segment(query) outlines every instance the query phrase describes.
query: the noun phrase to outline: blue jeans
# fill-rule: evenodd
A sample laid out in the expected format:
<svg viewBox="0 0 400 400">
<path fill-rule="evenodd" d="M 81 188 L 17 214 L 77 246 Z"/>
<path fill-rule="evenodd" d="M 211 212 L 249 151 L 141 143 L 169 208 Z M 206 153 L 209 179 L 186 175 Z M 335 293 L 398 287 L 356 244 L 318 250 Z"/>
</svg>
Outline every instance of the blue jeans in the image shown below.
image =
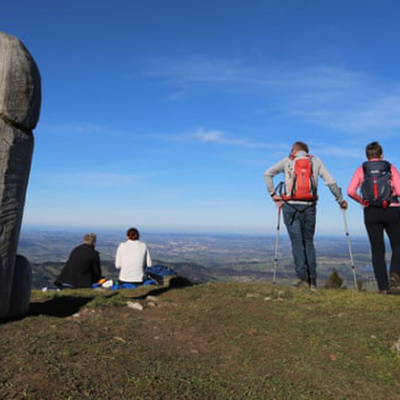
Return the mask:
<svg viewBox="0 0 400 400">
<path fill-rule="evenodd" d="M 314 244 L 314 239 L 316 220 L 316 204 L 308 205 L 297 204 L 292 206 L 284 203 L 282 207 L 284 222 L 286 226 L 291 242 L 296 274 L 299 279 L 309 280 L 310 279 L 316 278 L 316 254 Z"/>
</svg>

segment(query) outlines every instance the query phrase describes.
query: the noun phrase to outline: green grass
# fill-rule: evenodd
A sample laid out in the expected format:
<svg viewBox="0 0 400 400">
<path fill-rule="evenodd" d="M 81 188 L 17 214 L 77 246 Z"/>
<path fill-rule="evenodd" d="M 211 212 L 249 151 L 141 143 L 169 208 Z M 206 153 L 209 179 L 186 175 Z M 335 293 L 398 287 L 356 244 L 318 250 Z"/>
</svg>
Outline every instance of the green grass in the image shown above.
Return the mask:
<svg viewBox="0 0 400 400">
<path fill-rule="evenodd" d="M 381 296 L 368 292 L 359 293 L 352 290 L 321 290 L 317 293 L 280 286 L 234 283 L 215 283 L 162 291 L 156 288 L 146 288 L 131 291 L 103 292 L 83 290 L 46 293 L 34 292 L 32 298 L 32 312 L 27 318 L 0 324 L 0 398 L 61 399 L 322 399 L 397 399 L 400 392 L 400 356 L 391 349 L 400 336 L 397 316 L 400 305 L 400 296 Z M 126 305 L 127 300 L 143 304 L 144 311 L 130 310 Z M 156 308 L 145 298 L 148 294 L 155 296 Z"/>
</svg>

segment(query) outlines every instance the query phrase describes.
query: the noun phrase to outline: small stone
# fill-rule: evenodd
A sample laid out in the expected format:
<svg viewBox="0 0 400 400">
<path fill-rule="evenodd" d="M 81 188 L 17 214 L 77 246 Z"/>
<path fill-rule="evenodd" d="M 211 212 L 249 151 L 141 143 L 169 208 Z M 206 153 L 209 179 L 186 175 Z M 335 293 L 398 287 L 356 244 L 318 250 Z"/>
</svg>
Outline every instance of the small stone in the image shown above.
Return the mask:
<svg viewBox="0 0 400 400">
<path fill-rule="evenodd" d="M 117 336 L 116 336 L 113 338 L 117 341 L 119 341 L 123 343 L 126 343 L 126 340 L 121 337 Z"/>
<path fill-rule="evenodd" d="M 393 351 L 394 351 L 398 354 L 400 355 L 400 339 L 392 345 L 392 347 Z"/>
<path fill-rule="evenodd" d="M 150 295 L 146 297 L 146 300 L 152 302 L 157 302 L 157 297 L 155 296 Z"/>
<path fill-rule="evenodd" d="M 75 318 L 81 317 L 80 316 L 80 314 L 78 313 L 76 313 L 71 316 Z"/>
<path fill-rule="evenodd" d="M 272 297 L 268 296 L 269 297 L 265 297 L 264 300 L 267 301 L 271 301 L 272 299 Z"/>
<path fill-rule="evenodd" d="M 147 303 L 148 306 L 153 308 L 158 306 L 156 302 L 151 301 Z"/>
<path fill-rule="evenodd" d="M 143 305 L 137 302 L 135 302 L 127 301 L 126 304 L 128 308 L 129 306 L 129 308 L 142 311 L 143 309 Z"/>
</svg>

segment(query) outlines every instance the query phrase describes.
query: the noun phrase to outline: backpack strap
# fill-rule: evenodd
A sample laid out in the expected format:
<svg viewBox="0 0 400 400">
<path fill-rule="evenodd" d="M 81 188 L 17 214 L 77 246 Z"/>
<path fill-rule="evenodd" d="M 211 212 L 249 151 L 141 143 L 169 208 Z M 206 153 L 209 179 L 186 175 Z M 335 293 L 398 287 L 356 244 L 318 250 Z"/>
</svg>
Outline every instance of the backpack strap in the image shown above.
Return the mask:
<svg viewBox="0 0 400 400">
<path fill-rule="evenodd" d="M 297 212 L 301 214 L 304 213 L 307 209 L 312 207 L 315 206 L 315 201 L 310 204 L 307 205 L 307 207 L 300 209 L 294 204 L 289 203 L 289 200 L 282 196 L 283 194 L 285 184 L 282 180 L 276 187 L 274 193 L 278 194 L 281 198 L 284 204 L 286 204 L 290 207 L 294 209 L 295 211 L 292 216 L 289 223 L 291 226 L 293 223 Z"/>
</svg>

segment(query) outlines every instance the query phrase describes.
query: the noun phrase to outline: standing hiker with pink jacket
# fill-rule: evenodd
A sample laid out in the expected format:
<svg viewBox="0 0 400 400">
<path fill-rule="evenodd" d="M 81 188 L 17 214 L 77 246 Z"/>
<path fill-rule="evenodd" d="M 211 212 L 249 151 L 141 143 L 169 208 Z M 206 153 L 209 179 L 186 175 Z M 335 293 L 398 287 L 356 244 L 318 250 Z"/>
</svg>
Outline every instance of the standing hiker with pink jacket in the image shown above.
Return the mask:
<svg viewBox="0 0 400 400">
<path fill-rule="evenodd" d="M 371 247 L 373 268 L 378 287 L 379 293 L 386 294 L 392 289 L 400 288 L 400 205 L 398 197 L 400 196 L 400 176 L 398 170 L 387 161 L 383 159 L 383 151 L 381 145 L 376 141 L 366 145 L 366 154 L 367 160 L 355 172 L 348 188 L 348 195 L 364 207 L 364 220 Z M 384 231 L 388 235 L 392 252 L 390 268 L 390 281 L 388 276 L 385 258 L 385 252 Z"/>
</svg>

